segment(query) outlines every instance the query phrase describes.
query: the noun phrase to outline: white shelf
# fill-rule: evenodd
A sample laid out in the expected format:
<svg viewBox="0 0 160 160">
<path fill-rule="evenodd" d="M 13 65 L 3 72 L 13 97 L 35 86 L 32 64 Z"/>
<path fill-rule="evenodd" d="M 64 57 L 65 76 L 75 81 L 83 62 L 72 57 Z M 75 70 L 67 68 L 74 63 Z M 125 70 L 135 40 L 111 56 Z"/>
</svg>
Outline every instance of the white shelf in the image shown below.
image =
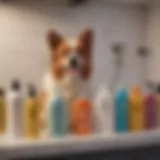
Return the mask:
<svg viewBox="0 0 160 160">
<path fill-rule="evenodd" d="M 12 158 L 32 156 L 32 155 L 36 156 L 51 155 L 57 155 L 77 153 L 82 153 L 92 151 L 105 150 L 103 149 L 108 150 L 122 148 L 128 148 L 144 146 L 149 145 L 160 144 L 160 129 L 157 130 L 137 133 L 127 133 L 115 135 L 116 134 L 108 135 L 95 135 L 83 137 L 73 136 L 68 136 L 61 138 L 57 139 L 35 140 L 30 141 L 26 140 L 8 141 L 4 139 L 0 141 L 0 158 L 2 156 L 1 155 L 7 157 Z"/>
</svg>

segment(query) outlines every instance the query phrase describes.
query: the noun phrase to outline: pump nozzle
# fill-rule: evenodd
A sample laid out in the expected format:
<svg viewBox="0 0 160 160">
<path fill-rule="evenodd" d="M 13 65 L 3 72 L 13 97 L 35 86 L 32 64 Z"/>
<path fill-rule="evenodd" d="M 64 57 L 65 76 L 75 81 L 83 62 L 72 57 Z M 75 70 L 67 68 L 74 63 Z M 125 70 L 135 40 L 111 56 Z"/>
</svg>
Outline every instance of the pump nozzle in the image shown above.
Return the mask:
<svg viewBox="0 0 160 160">
<path fill-rule="evenodd" d="M 35 97 L 36 95 L 36 91 L 37 93 L 35 86 L 33 84 L 29 84 L 28 87 L 28 95 L 32 97 Z"/>
<path fill-rule="evenodd" d="M 4 89 L 0 88 L 0 95 L 2 98 L 5 94 Z"/>
<path fill-rule="evenodd" d="M 16 79 L 14 79 L 11 83 L 11 89 L 14 90 L 19 91 L 21 87 L 20 81 Z"/>
</svg>

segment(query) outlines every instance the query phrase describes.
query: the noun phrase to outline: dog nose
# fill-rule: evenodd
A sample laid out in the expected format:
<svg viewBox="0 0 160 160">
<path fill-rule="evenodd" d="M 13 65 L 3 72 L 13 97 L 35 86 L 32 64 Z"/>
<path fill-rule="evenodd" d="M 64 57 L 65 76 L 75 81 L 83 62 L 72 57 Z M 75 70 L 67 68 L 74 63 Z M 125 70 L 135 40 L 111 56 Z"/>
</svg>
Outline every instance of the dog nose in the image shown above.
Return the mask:
<svg viewBox="0 0 160 160">
<path fill-rule="evenodd" d="M 70 62 L 71 66 L 71 67 L 76 68 L 78 66 L 78 62 L 76 57 L 73 57 Z"/>
</svg>

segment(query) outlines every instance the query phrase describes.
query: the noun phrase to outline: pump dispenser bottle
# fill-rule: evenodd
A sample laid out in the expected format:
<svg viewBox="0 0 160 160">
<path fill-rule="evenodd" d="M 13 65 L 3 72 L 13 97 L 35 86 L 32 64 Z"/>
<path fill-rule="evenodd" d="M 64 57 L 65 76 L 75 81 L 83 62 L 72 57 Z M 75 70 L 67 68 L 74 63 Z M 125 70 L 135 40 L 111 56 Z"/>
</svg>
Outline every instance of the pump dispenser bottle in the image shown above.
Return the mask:
<svg viewBox="0 0 160 160">
<path fill-rule="evenodd" d="M 8 92 L 7 101 L 7 130 L 8 138 L 12 139 L 17 138 L 21 138 L 23 134 L 23 106 L 22 104 L 23 102 L 21 90 L 21 85 L 19 81 L 17 80 L 15 80 L 11 82 L 11 86 Z"/>
<path fill-rule="evenodd" d="M 139 131 L 144 129 L 145 125 L 145 108 L 144 99 L 141 91 L 139 86 L 135 85 L 131 90 L 129 96 L 129 127 L 130 131 Z"/>
<path fill-rule="evenodd" d="M 67 132 L 67 112 L 66 110 L 67 108 L 64 101 L 60 95 L 60 89 L 58 88 L 56 88 L 56 97 L 54 97 L 50 100 L 48 108 L 48 124 L 49 136 L 56 136 L 54 137 L 64 136 Z"/>
<path fill-rule="evenodd" d="M 115 121 L 114 119 L 115 123 L 115 131 L 116 133 L 120 133 L 128 131 L 128 95 L 126 89 L 120 89 L 116 91 L 114 99 L 114 111 Z"/>
<path fill-rule="evenodd" d="M 26 99 L 24 111 L 24 133 L 25 137 L 30 138 L 38 138 L 39 136 L 39 126 L 38 121 L 39 111 L 40 107 L 38 102 L 36 90 L 34 86 L 32 85 L 31 84 L 28 88 L 28 98 Z"/>
<path fill-rule="evenodd" d="M 103 133 L 113 133 L 114 127 L 114 122 L 113 124 L 114 118 L 114 112 L 112 96 L 108 88 L 104 85 L 102 86 L 101 86 L 95 99 L 94 107 L 93 111 L 94 115 L 94 119 L 95 125 L 94 125 L 96 132 Z"/>
</svg>

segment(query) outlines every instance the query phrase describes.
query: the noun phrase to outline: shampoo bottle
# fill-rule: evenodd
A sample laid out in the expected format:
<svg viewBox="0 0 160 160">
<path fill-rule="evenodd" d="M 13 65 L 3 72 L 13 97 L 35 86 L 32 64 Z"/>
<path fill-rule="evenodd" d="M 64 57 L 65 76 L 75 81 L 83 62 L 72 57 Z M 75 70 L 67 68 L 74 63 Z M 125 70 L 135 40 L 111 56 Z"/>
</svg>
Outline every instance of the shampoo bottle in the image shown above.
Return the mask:
<svg viewBox="0 0 160 160">
<path fill-rule="evenodd" d="M 58 88 L 56 97 L 54 97 L 50 100 L 48 108 L 48 124 L 49 136 L 57 136 L 55 137 L 64 136 L 67 132 L 67 115 L 66 106 L 64 101 L 61 97 L 59 93 L 60 93 L 60 92 Z"/>
<path fill-rule="evenodd" d="M 145 98 L 145 128 L 147 129 L 151 129 L 155 128 L 157 123 L 156 114 L 157 110 L 156 109 L 156 95 L 153 90 L 154 89 L 151 89 L 146 93 Z"/>
<path fill-rule="evenodd" d="M 126 89 L 122 89 L 118 90 L 115 94 L 114 101 L 114 109 L 115 115 L 114 113 L 115 119 L 115 132 L 119 133 L 128 131 L 128 97 Z"/>
<path fill-rule="evenodd" d="M 30 138 L 37 138 L 39 135 L 39 127 L 38 122 L 39 108 L 40 110 L 38 100 L 36 96 L 36 90 L 34 86 L 29 86 L 28 93 L 28 97 L 25 103 L 24 110 L 24 133 L 25 137 Z"/>
<path fill-rule="evenodd" d="M 79 98 L 76 99 L 73 103 L 71 110 L 72 110 L 71 117 L 71 122 L 72 132 L 76 134 L 82 135 L 86 135 L 91 134 L 92 130 L 92 125 L 91 120 L 92 116 L 91 111 L 92 113 L 92 108 L 90 103 L 88 99 L 79 97 Z"/>
<path fill-rule="evenodd" d="M 139 131 L 144 129 L 145 125 L 145 110 L 144 99 L 140 89 L 139 86 L 134 86 L 131 90 L 129 96 L 129 127 L 130 131 Z"/>
<path fill-rule="evenodd" d="M 160 83 L 157 89 L 156 102 L 156 107 L 157 115 L 156 113 L 157 121 L 157 127 L 159 127 L 160 125 Z"/>
<path fill-rule="evenodd" d="M 4 90 L 1 88 L 0 89 L 0 134 L 4 134 L 6 129 L 6 103 Z"/>
<path fill-rule="evenodd" d="M 23 113 L 22 98 L 20 82 L 16 80 L 11 83 L 11 87 L 9 91 L 8 90 L 7 103 L 7 130 L 8 138 L 11 138 L 9 139 L 14 140 L 16 138 L 21 138 L 23 134 Z"/>
<path fill-rule="evenodd" d="M 95 104 L 93 113 L 94 113 L 94 123 L 95 130 L 99 132 L 100 133 L 113 133 L 114 128 L 113 125 L 114 125 L 113 122 L 114 118 L 113 117 L 114 115 L 113 110 L 112 97 L 110 92 L 109 89 L 104 86 L 101 86 L 99 90 L 98 94 L 95 99 Z"/>
</svg>

